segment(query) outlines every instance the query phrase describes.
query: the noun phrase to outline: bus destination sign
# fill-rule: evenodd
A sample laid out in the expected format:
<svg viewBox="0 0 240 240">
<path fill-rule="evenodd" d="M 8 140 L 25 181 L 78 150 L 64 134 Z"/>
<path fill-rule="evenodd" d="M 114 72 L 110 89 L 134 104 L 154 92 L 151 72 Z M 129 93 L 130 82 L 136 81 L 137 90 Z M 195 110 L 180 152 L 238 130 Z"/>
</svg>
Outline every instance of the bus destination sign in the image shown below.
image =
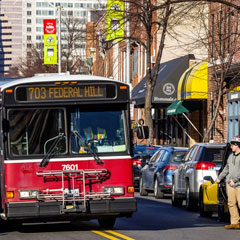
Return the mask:
<svg viewBox="0 0 240 240">
<path fill-rule="evenodd" d="M 82 99 L 86 99 L 105 98 L 106 96 L 106 86 L 104 85 L 86 85 L 68 86 L 64 85 L 66 86 L 40 86 L 22 87 L 18 88 L 16 96 L 18 101 L 38 101 L 57 100 L 61 100 L 74 99 L 78 100 Z"/>
</svg>

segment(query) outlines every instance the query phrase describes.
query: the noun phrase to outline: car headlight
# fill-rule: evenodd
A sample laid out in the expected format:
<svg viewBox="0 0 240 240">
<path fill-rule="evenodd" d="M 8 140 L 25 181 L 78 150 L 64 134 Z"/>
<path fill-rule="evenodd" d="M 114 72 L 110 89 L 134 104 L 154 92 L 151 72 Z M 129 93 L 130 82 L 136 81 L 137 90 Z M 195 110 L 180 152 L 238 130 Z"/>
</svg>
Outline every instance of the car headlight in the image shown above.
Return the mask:
<svg viewBox="0 0 240 240">
<path fill-rule="evenodd" d="M 109 193 L 111 195 L 124 195 L 124 188 L 122 187 L 115 187 L 107 186 L 109 187 L 104 187 L 103 189 L 104 193 Z"/>
<path fill-rule="evenodd" d="M 38 197 L 39 191 L 37 190 L 20 190 L 19 193 L 19 198 L 22 199 L 36 199 Z"/>
</svg>

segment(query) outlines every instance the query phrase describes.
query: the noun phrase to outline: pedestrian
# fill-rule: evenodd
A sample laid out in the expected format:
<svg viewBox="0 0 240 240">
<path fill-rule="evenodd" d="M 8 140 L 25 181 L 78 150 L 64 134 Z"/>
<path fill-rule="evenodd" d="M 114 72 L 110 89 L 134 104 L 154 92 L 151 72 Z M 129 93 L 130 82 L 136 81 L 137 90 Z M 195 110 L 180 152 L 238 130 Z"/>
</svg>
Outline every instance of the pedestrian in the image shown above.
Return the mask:
<svg viewBox="0 0 240 240">
<path fill-rule="evenodd" d="M 226 177 L 226 187 L 228 198 L 228 204 L 230 215 L 230 224 L 225 226 L 226 229 L 240 229 L 239 220 L 239 214 L 238 207 L 240 207 L 240 136 L 235 136 L 231 141 L 231 148 L 232 152 L 229 156 L 227 160 L 227 163 L 223 170 L 216 180 L 217 184 L 218 183 Z"/>
</svg>

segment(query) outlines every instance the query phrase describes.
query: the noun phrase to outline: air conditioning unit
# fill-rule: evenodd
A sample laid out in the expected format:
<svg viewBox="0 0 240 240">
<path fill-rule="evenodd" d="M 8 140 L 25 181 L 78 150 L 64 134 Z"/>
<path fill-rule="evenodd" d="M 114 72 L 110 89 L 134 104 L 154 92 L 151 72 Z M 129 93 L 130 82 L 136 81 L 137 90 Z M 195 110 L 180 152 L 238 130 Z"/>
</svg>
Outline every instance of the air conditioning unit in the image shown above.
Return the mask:
<svg viewBox="0 0 240 240">
<path fill-rule="evenodd" d="M 155 56 L 151 56 L 151 63 L 155 63 Z"/>
</svg>

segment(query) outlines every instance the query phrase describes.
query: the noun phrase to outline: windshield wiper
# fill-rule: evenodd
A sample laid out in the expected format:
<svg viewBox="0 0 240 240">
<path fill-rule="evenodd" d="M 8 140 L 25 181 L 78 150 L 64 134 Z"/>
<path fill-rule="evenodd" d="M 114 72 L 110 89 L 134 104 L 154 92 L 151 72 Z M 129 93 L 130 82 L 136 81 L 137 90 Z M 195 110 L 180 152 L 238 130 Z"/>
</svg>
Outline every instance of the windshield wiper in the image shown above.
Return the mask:
<svg viewBox="0 0 240 240">
<path fill-rule="evenodd" d="M 56 153 L 60 152 L 56 148 L 58 145 L 61 139 L 64 138 L 64 133 L 59 133 L 59 135 L 47 141 L 44 145 L 44 154 L 46 154 L 45 156 L 42 160 L 40 164 L 40 167 L 45 167 L 47 166 L 49 161 L 51 160 L 49 159 L 53 157 L 57 154 Z M 47 153 L 46 152 L 45 147 L 46 149 L 46 145 L 49 141 L 53 141 L 54 139 L 54 141 L 51 146 Z"/>
<path fill-rule="evenodd" d="M 73 130 L 72 132 L 78 139 L 81 145 L 85 147 L 87 150 L 88 148 L 88 150 L 94 158 L 98 164 L 103 164 L 103 162 L 99 157 L 91 148 L 91 147 L 88 146 L 85 142 L 85 141 L 78 132 L 77 130 Z"/>
</svg>

